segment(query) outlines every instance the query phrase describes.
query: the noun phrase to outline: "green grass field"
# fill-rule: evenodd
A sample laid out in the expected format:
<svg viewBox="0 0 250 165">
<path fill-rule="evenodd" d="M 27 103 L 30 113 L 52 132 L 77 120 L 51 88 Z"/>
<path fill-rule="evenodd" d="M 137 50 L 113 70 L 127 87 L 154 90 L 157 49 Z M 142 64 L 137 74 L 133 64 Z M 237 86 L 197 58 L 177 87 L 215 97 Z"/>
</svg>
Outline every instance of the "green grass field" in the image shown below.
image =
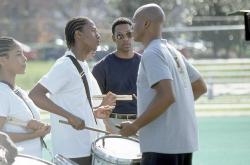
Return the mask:
<svg viewBox="0 0 250 165">
<path fill-rule="evenodd" d="M 250 116 L 243 117 L 245 116 L 239 117 L 198 117 L 199 139 L 199 151 L 195 152 L 193 156 L 193 164 L 196 165 L 245 165 L 249 164 L 250 160 L 250 141 L 249 143 L 250 135 Z M 44 159 L 51 161 L 51 157 L 46 150 L 44 151 Z M 45 140 L 49 147 L 51 148 L 51 137 L 47 136 Z M 47 117 L 43 117 L 43 119 L 47 119 Z"/>
<path fill-rule="evenodd" d="M 27 64 L 26 73 L 23 75 L 18 75 L 17 78 L 17 85 L 26 90 L 30 90 L 38 81 L 45 73 L 47 73 L 51 66 L 53 65 L 54 61 L 29 61 Z"/>
<path fill-rule="evenodd" d="M 249 164 L 250 160 L 250 116 L 241 116 L 227 117 L 222 116 L 218 117 L 198 117 L 200 144 L 200 148 L 198 152 L 195 152 L 193 162 L 194 165 L 243 165 Z M 198 100 L 196 108 L 197 112 L 201 111 L 205 111 L 209 113 L 215 113 L 218 111 L 223 111 L 224 114 L 230 113 L 233 111 L 250 111 L 250 97 L 249 93 L 242 94 L 238 95 L 227 93 L 215 97 L 211 100 L 208 100 L 206 96 L 204 96 L 199 100 Z M 30 90 L 37 82 L 50 68 L 53 65 L 54 61 L 43 62 L 41 61 L 29 61 L 27 67 L 25 75 L 19 75 L 17 78 L 17 84 L 21 87 L 26 90 Z M 41 116 L 43 121 L 49 122 L 48 114 L 43 111 Z M 51 148 L 51 137 L 47 136 L 45 139 L 49 147 Z M 51 156 L 44 150 L 44 159 L 51 160 Z"/>
</svg>

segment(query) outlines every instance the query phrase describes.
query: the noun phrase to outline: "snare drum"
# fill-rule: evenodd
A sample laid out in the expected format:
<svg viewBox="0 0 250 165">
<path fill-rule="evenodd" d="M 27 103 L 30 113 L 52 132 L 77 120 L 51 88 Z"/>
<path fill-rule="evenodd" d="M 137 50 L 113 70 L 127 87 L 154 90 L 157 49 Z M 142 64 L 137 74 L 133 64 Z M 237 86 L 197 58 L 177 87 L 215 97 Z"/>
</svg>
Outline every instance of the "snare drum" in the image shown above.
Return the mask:
<svg viewBox="0 0 250 165">
<path fill-rule="evenodd" d="M 26 155 L 19 155 L 15 158 L 15 162 L 11 165 L 54 165 L 51 163 L 46 161 L 39 158 Z"/>
<path fill-rule="evenodd" d="M 117 164 L 122 165 L 139 164 L 141 159 L 141 154 L 138 140 L 133 138 L 126 138 L 119 136 L 103 136 L 105 137 L 98 138 L 92 145 L 92 165 L 104 165 Z"/>
</svg>

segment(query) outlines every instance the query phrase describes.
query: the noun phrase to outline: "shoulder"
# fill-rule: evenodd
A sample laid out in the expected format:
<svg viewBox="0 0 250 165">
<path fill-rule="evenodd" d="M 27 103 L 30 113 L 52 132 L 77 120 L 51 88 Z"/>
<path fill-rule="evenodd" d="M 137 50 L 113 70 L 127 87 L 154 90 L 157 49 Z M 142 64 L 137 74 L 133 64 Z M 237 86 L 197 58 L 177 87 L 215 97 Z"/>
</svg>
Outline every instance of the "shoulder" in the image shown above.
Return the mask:
<svg viewBox="0 0 250 165">
<path fill-rule="evenodd" d="M 70 58 L 66 56 L 62 56 L 62 57 L 56 60 L 55 64 L 58 65 L 63 65 L 68 66 L 68 64 L 72 63 L 71 59 Z"/>
<path fill-rule="evenodd" d="M 28 98 L 28 94 L 27 91 L 26 91 L 20 87 L 18 85 L 16 88 L 21 94 L 24 98 Z"/>
<path fill-rule="evenodd" d="M 67 70 L 71 68 L 72 68 L 73 64 L 69 57 L 63 56 L 61 58 L 57 59 L 53 66 L 52 66 L 50 70 L 56 70 L 54 69 L 59 70 L 63 70 L 61 71 Z"/>
<path fill-rule="evenodd" d="M 105 65 L 105 64 L 110 62 L 110 61 L 114 60 L 114 52 L 113 52 L 109 54 L 108 54 L 101 59 L 101 60 L 96 63 L 94 67 L 99 67 Z"/>
<path fill-rule="evenodd" d="M 160 48 L 160 46 L 151 46 L 145 49 L 141 58 L 143 59 L 154 58 L 158 56 L 161 56 L 162 52 Z"/>
<path fill-rule="evenodd" d="M 23 94 L 24 94 L 28 93 L 20 87 L 18 86 L 17 85 L 16 89 Z"/>
<path fill-rule="evenodd" d="M 134 57 L 138 59 L 141 59 L 142 55 L 140 53 L 136 52 L 134 52 Z"/>
<path fill-rule="evenodd" d="M 109 61 L 114 60 L 115 53 L 113 52 L 109 54 L 108 54 L 99 61 L 101 63 L 108 62 Z"/>
<path fill-rule="evenodd" d="M 4 87 L 0 86 L 0 99 L 1 105 L 3 103 L 10 102 L 7 100 L 11 100 L 11 97 L 13 93 L 11 89 L 8 89 Z"/>
</svg>

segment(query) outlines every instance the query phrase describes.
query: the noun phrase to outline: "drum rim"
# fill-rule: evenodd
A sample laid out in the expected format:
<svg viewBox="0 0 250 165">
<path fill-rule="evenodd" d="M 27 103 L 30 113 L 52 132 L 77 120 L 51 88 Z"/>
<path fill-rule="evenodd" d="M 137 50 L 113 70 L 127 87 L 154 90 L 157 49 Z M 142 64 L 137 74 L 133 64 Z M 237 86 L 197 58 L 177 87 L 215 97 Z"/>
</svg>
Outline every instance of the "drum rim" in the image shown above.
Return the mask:
<svg viewBox="0 0 250 165">
<path fill-rule="evenodd" d="M 39 161 L 43 163 L 47 163 L 49 165 L 54 165 L 54 164 L 50 162 L 37 157 L 32 156 L 23 154 L 19 154 L 15 157 L 23 157 L 28 158 Z"/>
<path fill-rule="evenodd" d="M 139 143 L 139 140 L 135 138 L 129 137 L 124 137 L 120 135 L 106 135 L 98 138 L 92 143 L 91 148 L 91 149 L 93 156 L 92 158 L 94 162 L 94 157 L 96 157 L 105 161 L 108 162 L 116 164 L 119 163 L 135 163 L 140 162 L 141 158 L 135 159 L 130 159 L 118 158 L 111 156 L 106 156 L 95 147 L 96 146 L 96 142 L 97 142 L 102 139 L 107 138 L 118 138 L 131 140 L 135 142 Z M 100 156 L 104 156 L 105 158 L 104 158 Z M 109 158 L 113 158 L 112 160 Z M 106 157 L 108 159 L 105 159 Z"/>
</svg>

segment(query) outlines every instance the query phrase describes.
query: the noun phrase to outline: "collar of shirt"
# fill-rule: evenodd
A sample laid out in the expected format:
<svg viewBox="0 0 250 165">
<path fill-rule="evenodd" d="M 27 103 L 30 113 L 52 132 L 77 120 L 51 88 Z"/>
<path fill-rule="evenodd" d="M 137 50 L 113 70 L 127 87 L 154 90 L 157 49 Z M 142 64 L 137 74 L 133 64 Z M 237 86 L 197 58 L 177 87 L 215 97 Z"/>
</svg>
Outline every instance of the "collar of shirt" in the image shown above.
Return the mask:
<svg viewBox="0 0 250 165">
<path fill-rule="evenodd" d="M 145 50 L 149 48 L 151 48 L 158 44 L 161 44 L 162 43 L 166 45 L 167 44 L 167 40 L 165 39 L 157 38 L 159 39 L 155 39 L 150 42 Z"/>
<path fill-rule="evenodd" d="M 77 60 L 80 64 L 82 67 L 84 71 L 85 72 L 89 70 L 88 64 L 85 59 L 84 61 Z M 68 57 L 65 56 L 70 55 L 71 55 L 76 58 L 75 54 L 70 50 L 67 50 L 64 55 L 67 59 Z"/>
</svg>

